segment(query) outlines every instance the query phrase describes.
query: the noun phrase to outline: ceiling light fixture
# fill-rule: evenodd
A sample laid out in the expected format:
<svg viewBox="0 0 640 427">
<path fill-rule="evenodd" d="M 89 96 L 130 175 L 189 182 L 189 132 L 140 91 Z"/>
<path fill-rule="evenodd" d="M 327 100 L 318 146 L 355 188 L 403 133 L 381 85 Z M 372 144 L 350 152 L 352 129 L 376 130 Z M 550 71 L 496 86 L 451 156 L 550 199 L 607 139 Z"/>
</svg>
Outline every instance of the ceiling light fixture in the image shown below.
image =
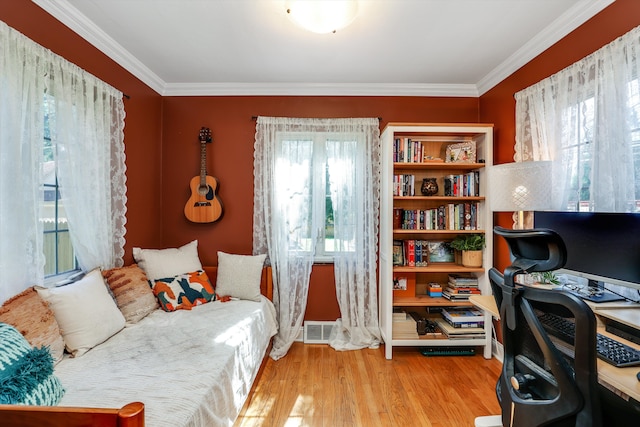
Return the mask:
<svg viewBox="0 0 640 427">
<path fill-rule="evenodd" d="M 358 4 L 357 0 L 288 0 L 286 3 L 286 9 L 288 17 L 301 27 L 309 31 L 321 34 L 330 33 L 334 33 L 352 23 L 358 12 Z"/>
</svg>

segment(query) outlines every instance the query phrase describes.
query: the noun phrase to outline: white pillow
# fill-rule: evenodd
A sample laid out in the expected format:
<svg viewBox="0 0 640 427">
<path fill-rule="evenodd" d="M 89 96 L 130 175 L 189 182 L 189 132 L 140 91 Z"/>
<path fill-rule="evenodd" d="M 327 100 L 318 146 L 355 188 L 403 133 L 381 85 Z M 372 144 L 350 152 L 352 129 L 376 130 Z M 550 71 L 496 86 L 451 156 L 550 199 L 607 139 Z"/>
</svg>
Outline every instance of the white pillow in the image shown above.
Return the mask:
<svg viewBox="0 0 640 427">
<path fill-rule="evenodd" d="M 125 319 L 110 294 L 102 276 L 100 269 L 94 269 L 78 281 L 67 285 L 51 288 L 35 287 L 38 293 L 49 305 L 59 325 L 67 350 L 75 357 L 79 357 L 95 346 L 105 341 L 125 326 Z"/>
<path fill-rule="evenodd" d="M 179 248 L 157 249 L 143 249 L 136 247 L 133 248 L 133 255 L 139 267 L 144 270 L 149 280 L 154 280 L 170 278 L 195 271 L 202 270 L 202 266 L 198 256 L 197 245 L 197 240 L 195 240 Z"/>
<path fill-rule="evenodd" d="M 263 267 L 266 255 L 235 255 L 222 252 L 218 252 L 218 263 L 216 287 L 215 291 L 217 296 L 229 296 L 246 300 L 260 301 L 260 286 Z"/>
</svg>

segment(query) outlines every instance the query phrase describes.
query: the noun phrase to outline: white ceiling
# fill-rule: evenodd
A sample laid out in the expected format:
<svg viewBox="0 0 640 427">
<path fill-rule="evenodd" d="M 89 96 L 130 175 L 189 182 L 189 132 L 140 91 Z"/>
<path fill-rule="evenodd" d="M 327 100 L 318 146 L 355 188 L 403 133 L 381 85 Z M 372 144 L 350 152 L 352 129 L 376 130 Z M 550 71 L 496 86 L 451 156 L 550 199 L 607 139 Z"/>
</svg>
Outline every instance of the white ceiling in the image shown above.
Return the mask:
<svg viewBox="0 0 640 427">
<path fill-rule="evenodd" d="M 359 15 L 350 26 L 335 33 L 317 34 L 300 29 L 287 18 L 284 0 L 32 0 L 162 95 L 404 95 L 427 96 L 479 96 L 615 0 L 360 0 Z"/>
</svg>

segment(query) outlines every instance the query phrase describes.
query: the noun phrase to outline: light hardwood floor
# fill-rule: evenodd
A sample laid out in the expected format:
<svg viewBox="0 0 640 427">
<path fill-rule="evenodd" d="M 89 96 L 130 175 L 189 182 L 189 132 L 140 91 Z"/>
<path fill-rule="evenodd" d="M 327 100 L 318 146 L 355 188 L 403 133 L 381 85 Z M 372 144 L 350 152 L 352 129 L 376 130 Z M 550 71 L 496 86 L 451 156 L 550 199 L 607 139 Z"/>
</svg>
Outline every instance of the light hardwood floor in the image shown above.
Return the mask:
<svg viewBox="0 0 640 427">
<path fill-rule="evenodd" d="M 486 360 L 481 355 L 448 357 L 423 357 L 416 348 L 395 348 L 393 360 L 384 359 L 384 349 L 338 352 L 327 346 L 295 343 L 286 356 L 278 361 L 268 358 L 251 400 L 233 427 L 261 426 L 266 427 L 302 426 L 325 427 L 360 426 L 401 427 L 472 427 L 476 416 L 498 414 L 500 410 L 495 394 L 495 386 L 501 367 L 497 359 Z"/>
</svg>

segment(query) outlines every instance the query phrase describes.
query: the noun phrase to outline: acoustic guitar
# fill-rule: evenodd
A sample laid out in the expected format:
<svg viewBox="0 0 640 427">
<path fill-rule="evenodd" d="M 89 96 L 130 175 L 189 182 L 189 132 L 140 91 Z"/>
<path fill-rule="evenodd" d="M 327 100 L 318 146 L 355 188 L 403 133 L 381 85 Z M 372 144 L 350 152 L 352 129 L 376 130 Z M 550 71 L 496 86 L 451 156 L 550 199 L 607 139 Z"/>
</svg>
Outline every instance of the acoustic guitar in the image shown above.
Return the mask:
<svg viewBox="0 0 640 427">
<path fill-rule="evenodd" d="M 192 178 L 190 182 L 191 195 L 186 204 L 184 210 L 185 215 L 188 220 L 197 223 L 208 223 L 217 221 L 222 217 L 223 211 L 223 206 L 216 193 L 219 184 L 217 179 L 206 174 L 206 148 L 207 144 L 212 142 L 210 128 L 202 127 L 199 133 L 199 139 L 201 146 L 201 162 L 200 175 Z"/>
</svg>

